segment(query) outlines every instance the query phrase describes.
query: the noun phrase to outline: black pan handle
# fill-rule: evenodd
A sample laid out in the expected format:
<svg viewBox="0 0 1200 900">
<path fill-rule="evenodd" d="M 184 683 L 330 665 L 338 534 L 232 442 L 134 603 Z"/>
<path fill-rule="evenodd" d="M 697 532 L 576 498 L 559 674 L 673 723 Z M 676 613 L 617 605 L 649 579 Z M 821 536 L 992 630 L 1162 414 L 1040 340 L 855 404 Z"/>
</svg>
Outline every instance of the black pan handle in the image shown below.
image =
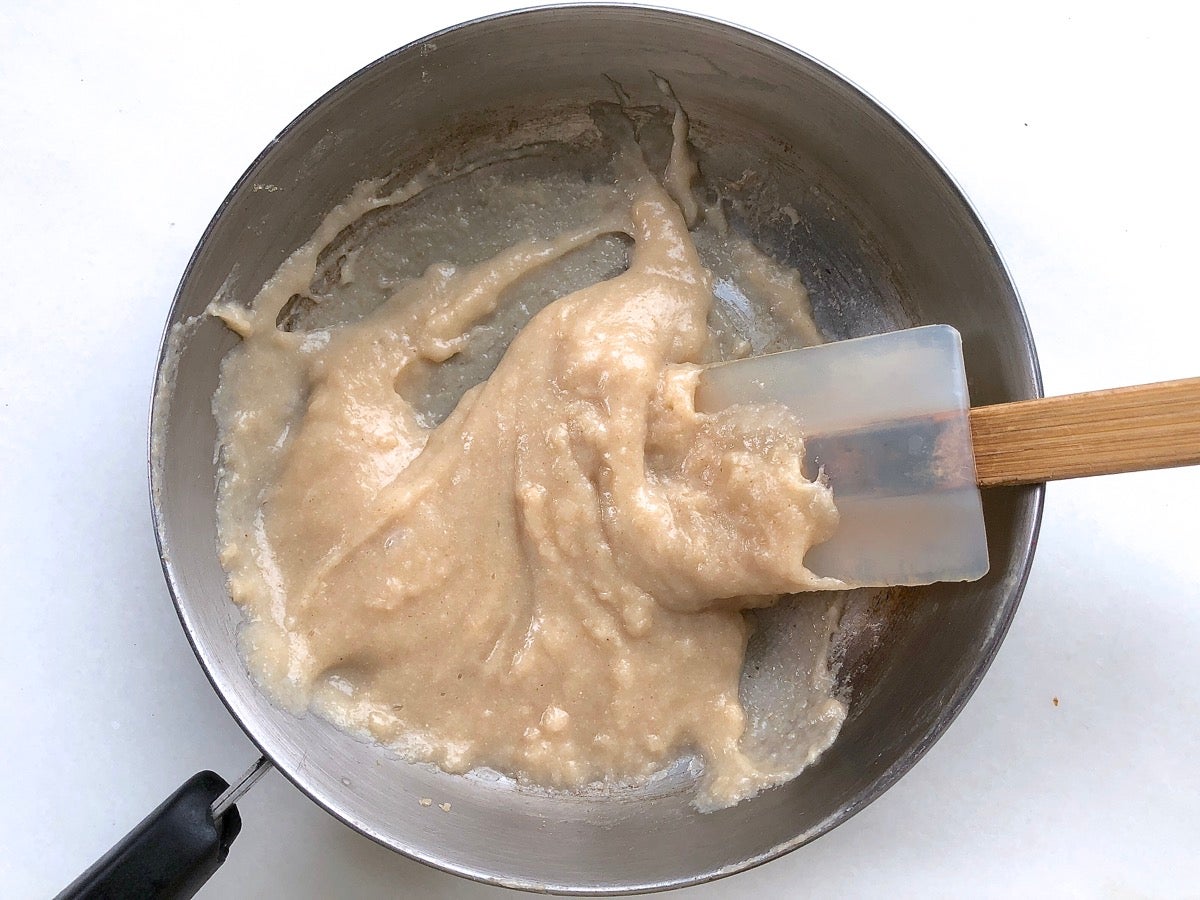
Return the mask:
<svg viewBox="0 0 1200 900">
<path fill-rule="evenodd" d="M 236 806 L 230 805 L 214 818 L 213 805 L 229 788 L 228 783 L 214 772 L 204 771 L 193 776 L 109 851 L 59 894 L 57 900 L 183 900 L 192 897 L 225 861 L 231 844 L 240 832 L 241 820 Z"/>
</svg>

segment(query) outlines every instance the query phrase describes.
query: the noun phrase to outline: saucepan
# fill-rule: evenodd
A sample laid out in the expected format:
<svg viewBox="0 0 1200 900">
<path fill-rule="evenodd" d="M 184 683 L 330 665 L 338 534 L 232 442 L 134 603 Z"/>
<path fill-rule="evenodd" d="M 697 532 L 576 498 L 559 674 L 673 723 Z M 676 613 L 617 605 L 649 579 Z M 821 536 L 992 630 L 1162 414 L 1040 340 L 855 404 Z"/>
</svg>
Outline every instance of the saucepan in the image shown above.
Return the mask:
<svg viewBox="0 0 1200 900">
<path fill-rule="evenodd" d="M 430 159 L 478 153 L 547 114 L 610 99 L 615 81 L 636 101 L 660 102 L 653 75 L 667 79 L 688 112 L 705 180 L 737 194 L 734 222 L 768 253 L 799 270 L 809 289 L 817 323 L 831 340 L 924 323 L 949 323 L 962 334 L 971 398 L 978 405 L 1036 397 L 1041 391 L 1035 348 L 1015 289 L 977 214 L 938 162 L 894 117 L 852 84 L 811 58 L 771 39 L 718 21 L 654 8 L 602 4 L 544 7 L 472 21 L 417 41 L 364 68 L 309 107 L 254 161 L 217 212 L 187 266 L 170 312 L 153 408 L 150 446 L 153 511 L 163 566 L 183 626 L 215 690 L 264 756 L 312 800 L 358 831 L 397 852 L 461 876 L 508 887 L 577 894 L 633 893 L 699 883 L 750 868 L 812 841 L 868 805 L 914 765 L 962 709 L 994 657 L 1019 601 L 1034 550 L 1042 501 L 1041 487 L 989 490 L 984 500 L 992 572 L 976 583 L 855 592 L 846 599 L 837 685 L 850 710 L 837 742 L 795 780 L 728 809 L 701 814 L 690 805 L 693 771 L 681 767 L 651 789 L 572 795 L 533 790 L 504 779 L 450 775 L 344 733 L 316 715 L 298 717 L 273 705 L 257 686 L 236 649 L 241 612 L 228 598 L 215 532 L 215 424 L 211 408 L 220 360 L 237 339 L 203 311 L 214 298 L 247 303 L 290 252 L 310 237 L 325 212 L 364 179 L 417 170 Z M 237 831 L 236 807 L 208 809 L 226 783 L 214 776 L 203 783 L 208 795 L 184 817 L 215 830 L 194 855 L 196 871 L 216 868 Z M 764 649 L 786 667 L 786 641 Z M 153 843 L 154 822 L 149 819 L 138 841 Z"/>
</svg>

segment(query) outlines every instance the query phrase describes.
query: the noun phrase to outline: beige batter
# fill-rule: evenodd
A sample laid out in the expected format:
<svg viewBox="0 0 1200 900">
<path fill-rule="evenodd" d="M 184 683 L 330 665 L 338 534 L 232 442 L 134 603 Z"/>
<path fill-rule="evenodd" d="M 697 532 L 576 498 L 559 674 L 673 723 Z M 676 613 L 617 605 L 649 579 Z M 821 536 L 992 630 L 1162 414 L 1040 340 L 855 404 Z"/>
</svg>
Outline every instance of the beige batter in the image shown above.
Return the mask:
<svg viewBox="0 0 1200 900">
<path fill-rule="evenodd" d="M 640 781 L 691 752 L 704 761 L 697 805 L 723 807 L 794 775 L 832 741 L 846 710 L 833 697 L 823 655 L 831 625 L 823 608 L 814 618 L 818 665 L 788 752 L 756 752 L 738 689 L 750 628 L 741 610 L 771 605 L 780 594 L 840 586 L 811 574 L 802 563 L 806 549 L 830 535 L 838 519 L 828 487 L 805 477 L 799 424 L 781 408 L 737 408 L 702 416 L 692 406 L 700 364 L 723 352 L 710 323 L 715 285 L 688 231 L 701 210 L 692 191 L 683 112 L 676 108 L 673 152 L 662 185 L 631 138 L 620 142 L 614 178 L 571 186 L 568 201 L 588 219 L 554 235 L 518 241 L 471 265 L 438 264 L 398 285 L 380 305 L 323 327 L 286 331 L 276 325 L 308 293 L 334 239 L 371 212 L 403 204 L 431 185 L 428 174 L 383 197 L 380 182 L 361 185 L 264 287 L 249 309 L 215 304 L 214 309 L 244 340 L 225 360 L 216 404 L 222 455 L 218 528 L 232 596 L 249 614 L 243 649 L 259 679 L 280 702 L 299 712 L 308 709 L 454 773 L 487 766 L 527 782 L 558 789 Z M 627 247 L 627 270 L 550 301 L 520 329 L 488 379 L 467 391 L 441 423 L 428 401 L 445 369 L 474 350 L 515 289 L 562 261 L 623 250 Z M 796 301 L 786 315 L 812 335 L 799 280 L 739 243 L 727 257 L 749 270 L 774 302 L 789 293 Z M 338 279 L 366 278 L 368 263 L 349 254 L 340 258 Z"/>
</svg>

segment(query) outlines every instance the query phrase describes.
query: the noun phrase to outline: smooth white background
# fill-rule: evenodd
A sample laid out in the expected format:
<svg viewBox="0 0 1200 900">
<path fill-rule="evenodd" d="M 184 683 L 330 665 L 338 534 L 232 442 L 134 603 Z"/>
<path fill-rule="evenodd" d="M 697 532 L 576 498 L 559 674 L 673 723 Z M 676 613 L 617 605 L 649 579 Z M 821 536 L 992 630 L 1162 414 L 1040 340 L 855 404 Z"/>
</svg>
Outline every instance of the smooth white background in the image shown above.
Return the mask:
<svg viewBox="0 0 1200 900">
<path fill-rule="evenodd" d="M 207 684 L 184 639 L 163 584 L 148 514 L 144 453 L 147 408 L 159 334 L 177 280 L 208 219 L 246 165 L 292 117 L 334 83 L 383 53 L 445 25 L 503 8 L 498 2 L 208 2 L 197 4 L 4 3 L 0 11 L 0 584 L 3 613 L 0 649 L 0 789 L 7 826 L 0 856 L 0 896 L 50 896 L 194 771 L 209 766 L 233 778 L 256 754 Z M 1200 679 L 1200 469 L 1051 485 L 1033 574 L 1009 636 L 982 687 L 946 736 L 892 791 L 846 825 L 801 851 L 747 874 L 678 894 L 680 900 L 814 896 L 1200 895 L 1200 729 L 1195 691 Z M 1194 29 L 1170 4 L 1094 4 L 768 3 L 678 3 L 755 28 L 807 50 L 875 94 L 935 151 L 978 206 L 1023 293 L 1051 394 L 1200 374 L 1195 121 L 1197 74 Z M 497 897 L 502 892 L 444 875 L 379 848 L 330 818 L 274 773 L 240 804 L 246 828 L 203 897 Z"/>
</svg>

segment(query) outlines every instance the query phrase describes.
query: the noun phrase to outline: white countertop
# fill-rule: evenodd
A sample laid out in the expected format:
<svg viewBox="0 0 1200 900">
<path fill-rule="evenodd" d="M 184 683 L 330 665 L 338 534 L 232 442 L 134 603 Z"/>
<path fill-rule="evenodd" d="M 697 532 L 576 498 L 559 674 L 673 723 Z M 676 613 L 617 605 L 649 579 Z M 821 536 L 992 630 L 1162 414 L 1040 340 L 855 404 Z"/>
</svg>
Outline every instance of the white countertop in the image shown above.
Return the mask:
<svg viewBox="0 0 1200 900">
<path fill-rule="evenodd" d="M 0 896 L 37 897 L 55 893 L 195 770 L 211 767 L 232 779 L 256 754 L 209 686 L 183 637 L 161 575 L 148 511 L 144 452 L 147 409 L 159 335 L 179 274 L 208 220 L 245 166 L 298 111 L 343 77 L 400 44 L 503 4 L 446 0 L 432 5 L 346 0 L 323 5 L 213 1 L 186 5 L 7 2 L 0 12 L 0 502 L 1 590 L 6 629 L 0 659 L 3 761 L 0 784 L 8 824 L 0 866 Z M 1200 731 L 1196 687 L 1200 680 L 1200 468 L 1051 485 L 1034 570 L 1012 629 L 983 685 L 948 733 L 900 784 L 840 829 L 771 865 L 675 896 L 686 898 L 973 895 L 1170 896 L 1200 892 Z M 1105 13 L 1106 4 L 766 3 L 677 2 L 773 34 L 837 68 L 881 100 L 931 147 L 972 198 L 1009 263 L 1033 325 L 1049 394 L 1200 374 L 1196 209 L 1200 209 L 1195 134 L 1197 67 L 1193 28 L 1171 18 L 1171 5 L 1142 3 Z M 202 897 L 498 897 L 502 892 L 437 872 L 378 847 L 328 816 L 274 772 L 241 802 L 244 832 Z"/>
</svg>

